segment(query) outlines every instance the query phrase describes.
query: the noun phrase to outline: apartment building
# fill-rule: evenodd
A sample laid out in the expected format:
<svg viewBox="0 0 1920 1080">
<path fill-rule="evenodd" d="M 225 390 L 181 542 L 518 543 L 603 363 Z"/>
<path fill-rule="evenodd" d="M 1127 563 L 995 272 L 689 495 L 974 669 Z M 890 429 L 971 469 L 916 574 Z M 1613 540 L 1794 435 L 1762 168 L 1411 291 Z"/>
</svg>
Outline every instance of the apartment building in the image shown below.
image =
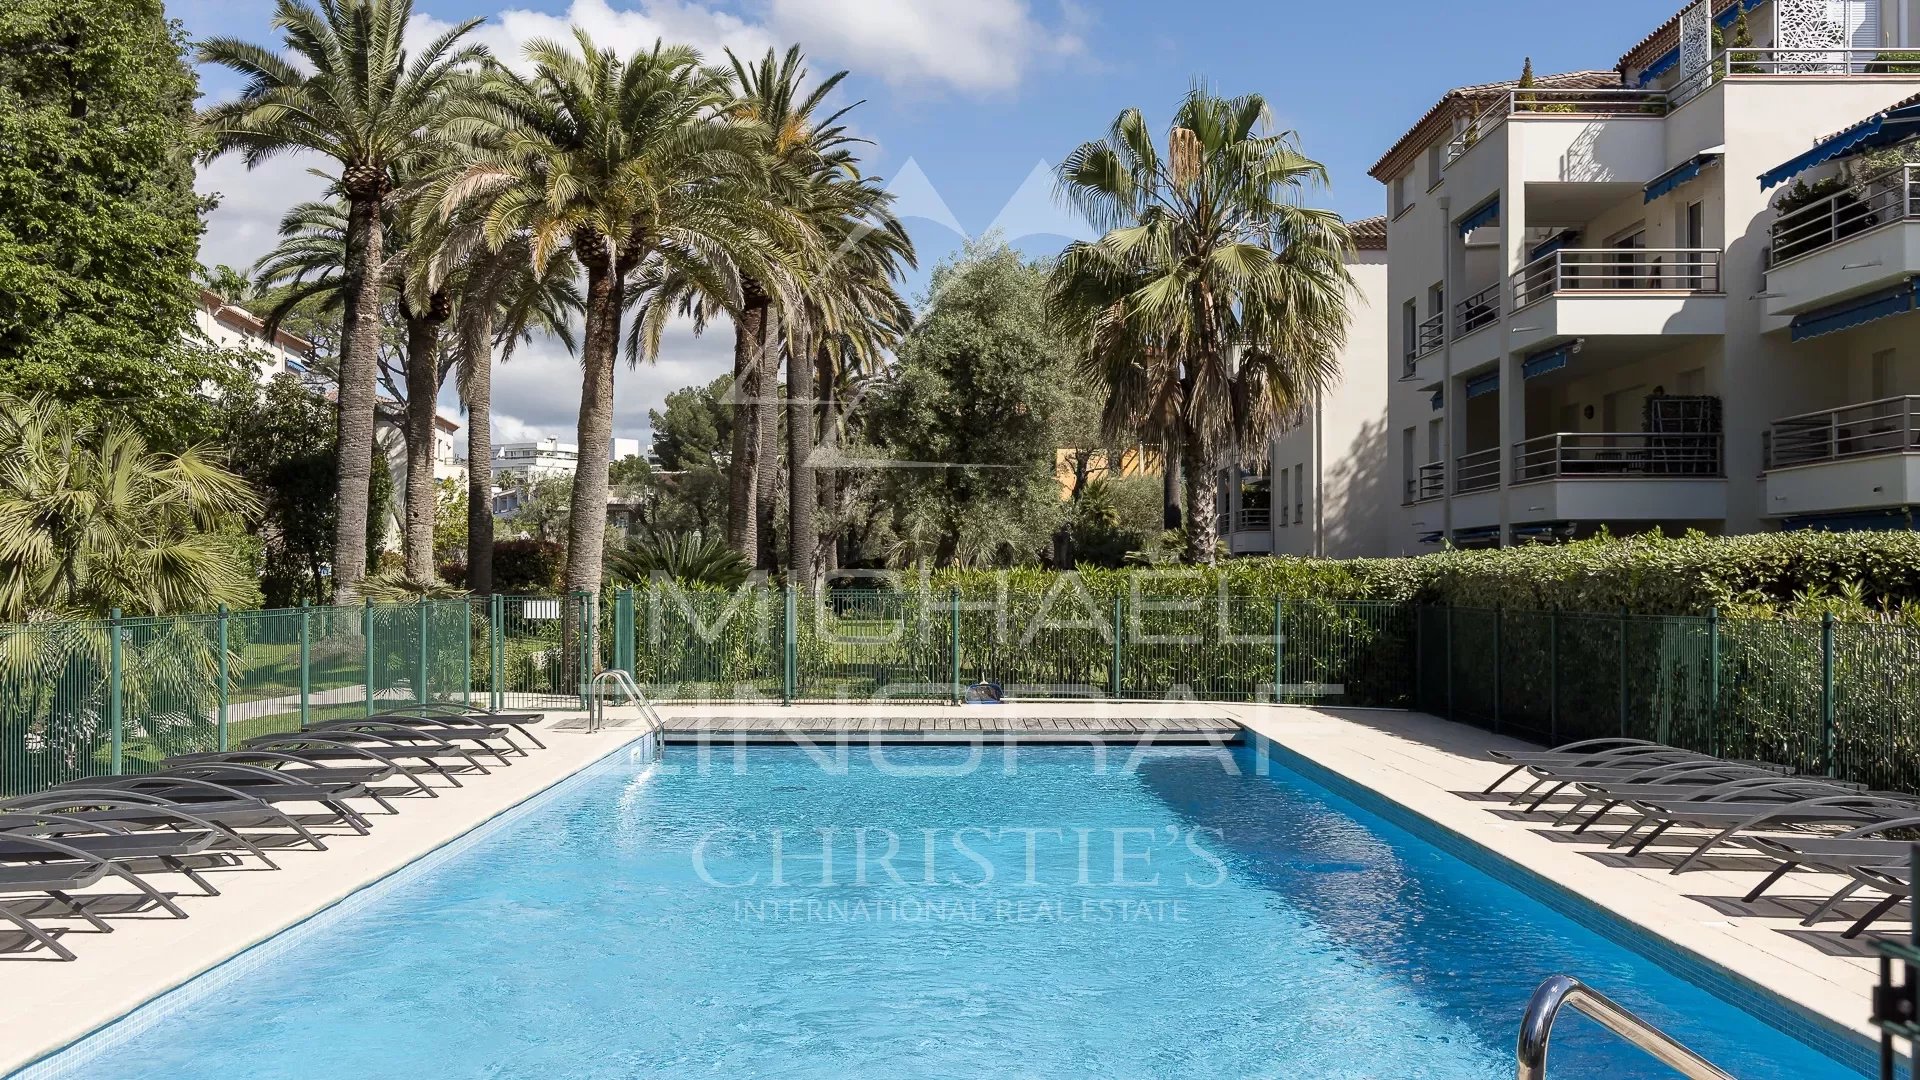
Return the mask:
<svg viewBox="0 0 1920 1080">
<path fill-rule="evenodd" d="M 1699 0 L 1636 45 L 1611 68 L 1459 88 L 1444 95 L 1371 170 L 1388 189 L 1387 333 L 1394 378 L 1387 395 L 1393 473 L 1401 495 L 1386 547 L 1414 555 L 1442 542 L 1476 547 L 1645 531 L 1734 533 L 1783 528 L 1907 527 L 1920 500 L 1912 402 L 1920 389 L 1920 319 L 1911 315 L 1920 260 L 1920 192 L 1911 167 L 1875 165 L 1914 130 L 1920 66 L 1902 52 L 1920 47 L 1920 0 Z"/>
<path fill-rule="evenodd" d="M 1383 216 L 1350 223 L 1357 250 L 1348 263 L 1353 278 L 1352 321 L 1336 385 L 1304 411 L 1295 425 L 1271 442 L 1266 460 L 1253 468 L 1231 467 L 1223 471 L 1219 531 L 1233 555 L 1271 554 L 1343 558 L 1379 556 L 1386 553 L 1395 501 L 1387 434 L 1390 378 L 1385 300 L 1388 287 L 1388 222 Z"/>
<path fill-rule="evenodd" d="M 282 373 L 304 376 L 308 373 L 307 363 L 314 347 L 310 341 L 282 330 L 268 335 L 264 321 L 245 309 L 229 303 L 218 293 L 202 288 L 195 314 L 196 329 L 202 337 L 223 350 L 249 354 L 255 360 L 259 378 L 263 383 Z"/>
<path fill-rule="evenodd" d="M 577 471 L 579 454 L 577 445 L 548 437 L 535 441 L 497 444 L 493 446 L 493 469 L 497 480 L 504 484 L 510 481 L 523 483 L 555 477 L 571 477 Z M 641 454 L 639 439 L 617 438 L 609 440 L 610 461 L 616 461 Z"/>
</svg>

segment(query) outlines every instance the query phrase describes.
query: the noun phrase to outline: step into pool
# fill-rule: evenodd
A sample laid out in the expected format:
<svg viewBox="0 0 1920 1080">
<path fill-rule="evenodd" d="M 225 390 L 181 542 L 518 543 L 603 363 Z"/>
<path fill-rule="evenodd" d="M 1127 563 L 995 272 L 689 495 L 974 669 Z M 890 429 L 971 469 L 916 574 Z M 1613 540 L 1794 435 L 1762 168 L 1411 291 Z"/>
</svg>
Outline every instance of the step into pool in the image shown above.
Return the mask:
<svg viewBox="0 0 1920 1080">
<path fill-rule="evenodd" d="M 1279 1080 L 1495 1080 L 1512 1076 L 1514 1034 L 1528 994 L 1549 974 L 1570 973 L 1647 1017 L 1741 1080 L 1828 1080 L 1858 1073 L 1251 748 L 1151 750 L 1101 758 L 1091 749 L 1022 747 L 1014 757 L 941 747 L 856 748 L 841 758 L 758 746 L 705 763 L 670 750 L 664 763 L 609 758 L 461 846 L 167 996 L 23 1075 L 125 1080 L 359 1080 L 366 1077 L 627 1080 L 634 1078 L 1275 1078 Z M 1553 1077 L 1653 1080 L 1673 1074 L 1571 1013 L 1553 1037 Z"/>
</svg>

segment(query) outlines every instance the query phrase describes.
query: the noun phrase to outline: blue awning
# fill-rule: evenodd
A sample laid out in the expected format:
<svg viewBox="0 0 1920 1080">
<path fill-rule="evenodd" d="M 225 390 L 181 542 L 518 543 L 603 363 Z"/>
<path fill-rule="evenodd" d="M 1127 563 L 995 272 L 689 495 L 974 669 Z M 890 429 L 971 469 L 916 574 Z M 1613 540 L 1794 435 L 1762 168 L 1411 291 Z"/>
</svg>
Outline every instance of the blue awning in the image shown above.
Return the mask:
<svg viewBox="0 0 1920 1080">
<path fill-rule="evenodd" d="M 1467 544 L 1491 542 L 1497 542 L 1501 534 L 1501 526 L 1488 526 L 1454 530 L 1453 541 L 1457 544 Z"/>
<path fill-rule="evenodd" d="M 1876 320 L 1906 313 L 1916 308 L 1916 279 L 1911 279 L 1893 288 L 1855 298 L 1844 303 L 1804 313 L 1795 317 L 1790 328 L 1791 341 L 1798 342 L 1850 329 Z"/>
<path fill-rule="evenodd" d="M 1578 230 L 1566 229 L 1556 234 L 1552 237 L 1530 249 L 1528 257 L 1529 263 L 1563 249 L 1574 243 L 1580 235 Z"/>
<path fill-rule="evenodd" d="M 1458 221 L 1457 227 L 1461 236 L 1466 236 L 1478 228 L 1497 223 L 1500 216 L 1500 200 L 1496 197 L 1474 210 Z"/>
<path fill-rule="evenodd" d="M 1677 188 L 1697 178 L 1705 168 L 1719 163 L 1722 159 L 1721 153 L 1701 153 L 1645 185 L 1644 194 L 1644 203 L 1650 203 L 1668 194 Z"/>
<path fill-rule="evenodd" d="M 1865 532 L 1870 531 L 1910 531 L 1916 529 L 1915 508 L 1911 507 L 1894 508 L 1827 515 L 1813 515 L 1783 518 L 1781 524 L 1782 529 L 1788 531 Z"/>
<path fill-rule="evenodd" d="M 1495 393 L 1499 388 L 1499 373 L 1495 371 L 1467 381 L 1465 385 L 1465 396 L 1469 400 Z"/>
<path fill-rule="evenodd" d="M 1522 372 L 1523 378 L 1529 379 L 1565 368 L 1569 363 L 1573 348 L 1571 342 L 1527 357 L 1523 363 Z"/>
<path fill-rule="evenodd" d="M 1440 543 L 1444 534 L 1440 531 L 1432 531 L 1430 532 L 1422 533 L 1418 538 L 1417 542 L 1424 545 L 1432 545 Z"/>
<path fill-rule="evenodd" d="M 1894 145 L 1920 134 L 1920 104 L 1913 104 L 1880 113 L 1824 140 L 1808 151 L 1762 174 L 1759 179 L 1764 191 L 1809 169 L 1843 156 Z"/>
<path fill-rule="evenodd" d="M 1636 86 L 1644 88 L 1648 83 L 1676 67 L 1681 59 L 1680 48 L 1676 47 L 1652 62 L 1643 70 Z M 1715 23 L 1722 31 L 1732 26 L 1742 12 L 1750 13 L 1768 0 L 1739 0 L 1715 17 Z"/>
<path fill-rule="evenodd" d="M 1432 410 L 1438 410 L 1444 407 L 1444 390 L 1436 390 L 1432 395 L 1430 401 Z"/>
</svg>

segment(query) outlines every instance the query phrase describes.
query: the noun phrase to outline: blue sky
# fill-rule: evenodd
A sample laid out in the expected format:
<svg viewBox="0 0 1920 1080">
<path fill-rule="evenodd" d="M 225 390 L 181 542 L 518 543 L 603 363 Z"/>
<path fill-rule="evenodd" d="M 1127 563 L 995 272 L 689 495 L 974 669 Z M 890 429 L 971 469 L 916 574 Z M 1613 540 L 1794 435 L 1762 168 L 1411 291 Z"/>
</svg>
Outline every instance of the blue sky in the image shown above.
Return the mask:
<svg viewBox="0 0 1920 1080">
<path fill-rule="evenodd" d="M 851 124 L 870 140 L 869 167 L 895 180 L 925 267 L 996 224 L 1028 251 L 1056 251 L 1073 224 L 1050 203 L 1050 183 L 1034 172 L 1103 130 L 1121 108 L 1137 104 L 1158 125 L 1197 77 L 1224 93 L 1259 92 L 1333 177 L 1322 203 L 1353 218 L 1381 212 L 1385 193 L 1365 170 L 1441 93 L 1451 86 L 1515 77 L 1529 54 L 1539 72 L 1605 67 L 1676 11 L 1679 0 L 1615 0 L 1570 11 L 1546 0 L 1379 0 L 1309 3 L 1292 0 L 1106 0 L 521 0 L 505 4 L 417 0 L 421 15 L 442 22 L 486 16 L 485 41 L 509 53 L 529 35 L 553 33 L 571 18 L 591 24 L 602 38 L 629 48 L 662 33 L 716 52 L 724 43 L 753 52 L 799 40 L 816 72 L 848 68 L 846 100 L 866 99 Z M 203 177 L 203 188 L 222 192 L 226 202 L 211 220 L 203 258 L 244 265 L 270 247 L 277 213 L 316 184 L 291 162 L 249 177 L 236 163 L 221 163 Z M 504 370 L 500 412 L 510 433 L 568 434 L 578 393 L 561 377 L 572 365 L 557 349 L 534 350 Z M 646 410 L 670 390 L 718 374 L 730 349 L 723 332 L 701 340 L 673 334 L 659 369 L 622 373 L 616 423 L 622 434 L 644 435 Z M 169 0 L 169 10 L 194 35 L 230 34 L 270 42 L 269 0 Z M 202 88 L 217 99 L 235 84 L 224 72 L 206 71 Z M 917 293 L 925 270 L 907 284 Z"/>
</svg>

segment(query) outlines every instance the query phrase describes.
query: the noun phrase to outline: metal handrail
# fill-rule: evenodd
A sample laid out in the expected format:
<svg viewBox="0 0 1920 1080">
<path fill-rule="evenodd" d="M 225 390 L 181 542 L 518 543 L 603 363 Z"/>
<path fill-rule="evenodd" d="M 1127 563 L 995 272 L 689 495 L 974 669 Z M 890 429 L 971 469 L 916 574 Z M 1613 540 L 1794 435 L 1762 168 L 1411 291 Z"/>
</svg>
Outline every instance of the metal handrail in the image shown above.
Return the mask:
<svg viewBox="0 0 1920 1080">
<path fill-rule="evenodd" d="M 1812 48 L 1761 48 L 1745 46 L 1723 50 L 1724 64 L 1714 66 L 1721 71 L 1729 71 L 1735 75 L 1808 75 L 1831 76 L 1910 74 L 1915 72 L 1894 72 L 1888 69 L 1896 67 L 1911 68 L 1912 61 L 1880 59 L 1887 54 L 1906 51 L 1895 48 L 1816 47 Z"/>
<path fill-rule="evenodd" d="M 1271 528 L 1272 520 L 1271 510 L 1266 507 L 1243 507 L 1239 509 L 1235 525 L 1235 531 L 1265 531 Z"/>
<path fill-rule="evenodd" d="M 1772 469 L 1886 454 L 1920 452 L 1920 396 L 1899 396 L 1776 419 L 1767 434 L 1765 468 Z"/>
<path fill-rule="evenodd" d="M 1472 118 L 1465 129 L 1448 144 L 1443 168 L 1449 167 L 1490 132 L 1515 114 L 1555 114 L 1660 117 L 1669 111 L 1670 103 L 1666 91 L 1631 88 L 1552 88 L 1536 87 L 1523 89 L 1511 87 L 1490 106 Z"/>
<path fill-rule="evenodd" d="M 646 734 L 664 737 L 665 722 L 656 709 L 627 671 L 618 668 L 603 670 L 594 676 L 589 691 L 589 712 L 587 732 L 597 732 L 604 728 L 604 697 L 600 688 L 609 683 L 627 694 L 630 701 L 639 707 L 643 717 L 650 725 Z"/>
<path fill-rule="evenodd" d="M 1442 347 L 1445 342 L 1445 312 L 1437 312 L 1417 326 L 1416 333 L 1415 358 L 1428 354 Z"/>
<path fill-rule="evenodd" d="M 1514 444 L 1515 484 L 1550 479 L 1581 478 L 1716 478 L 1722 476 L 1722 435 L 1703 433 L 1552 433 Z"/>
<path fill-rule="evenodd" d="M 1500 483 L 1500 448 L 1494 447 L 1460 456 L 1456 461 L 1456 471 L 1455 494 L 1464 494 L 1498 487 Z"/>
<path fill-rule="evenodd" d="M 1544 981 L 1532 995 L 1523 1017 L 1516 1045 L 1516 1080 L 1545 1080 L 1549 1045 L 1554 1022 L 1562 1009 L 1570 1007 L 1689 1080 L 1731 1080 L 1735 1079 L 1644 1019 L 1571 976 L 1555 975 Z"/>
<path fill-rule="evenodd" d="M 1457 303 L 1455 310 L 1456 334 L 1462 337 L 1498 320 L 1500 313 L 1500 301 L 1501 285 L 1497 282 Z"/>
<path fill-rule="evenodd" d="M 1415 501 L 1424 501 L 1443 497 L 1445 493 L 1446 471 L 1445 463 L 1437 461 L 1420 466 L 1416 480 Z"/>
<path fill-rule="evenodd" d="M 1920 217 L 1920 165 L 1908 164 L 1897 166 L 1857 182 L 1836 193 L 1780 216 L 1771 227 L 1772 268 L 1827 248 L 1848 238 L 1888 225 Z"/>
<path fill-rule="evenodd" d="M 1721 251 L 1717 249 L 1596 248 L 1592 249 L 1560 249 L 1529 262 L 1512 276 L 1516 310 L 1564 292 L 1652 291 L 1718 294 L 1721 290 Z"/>
</svg>

